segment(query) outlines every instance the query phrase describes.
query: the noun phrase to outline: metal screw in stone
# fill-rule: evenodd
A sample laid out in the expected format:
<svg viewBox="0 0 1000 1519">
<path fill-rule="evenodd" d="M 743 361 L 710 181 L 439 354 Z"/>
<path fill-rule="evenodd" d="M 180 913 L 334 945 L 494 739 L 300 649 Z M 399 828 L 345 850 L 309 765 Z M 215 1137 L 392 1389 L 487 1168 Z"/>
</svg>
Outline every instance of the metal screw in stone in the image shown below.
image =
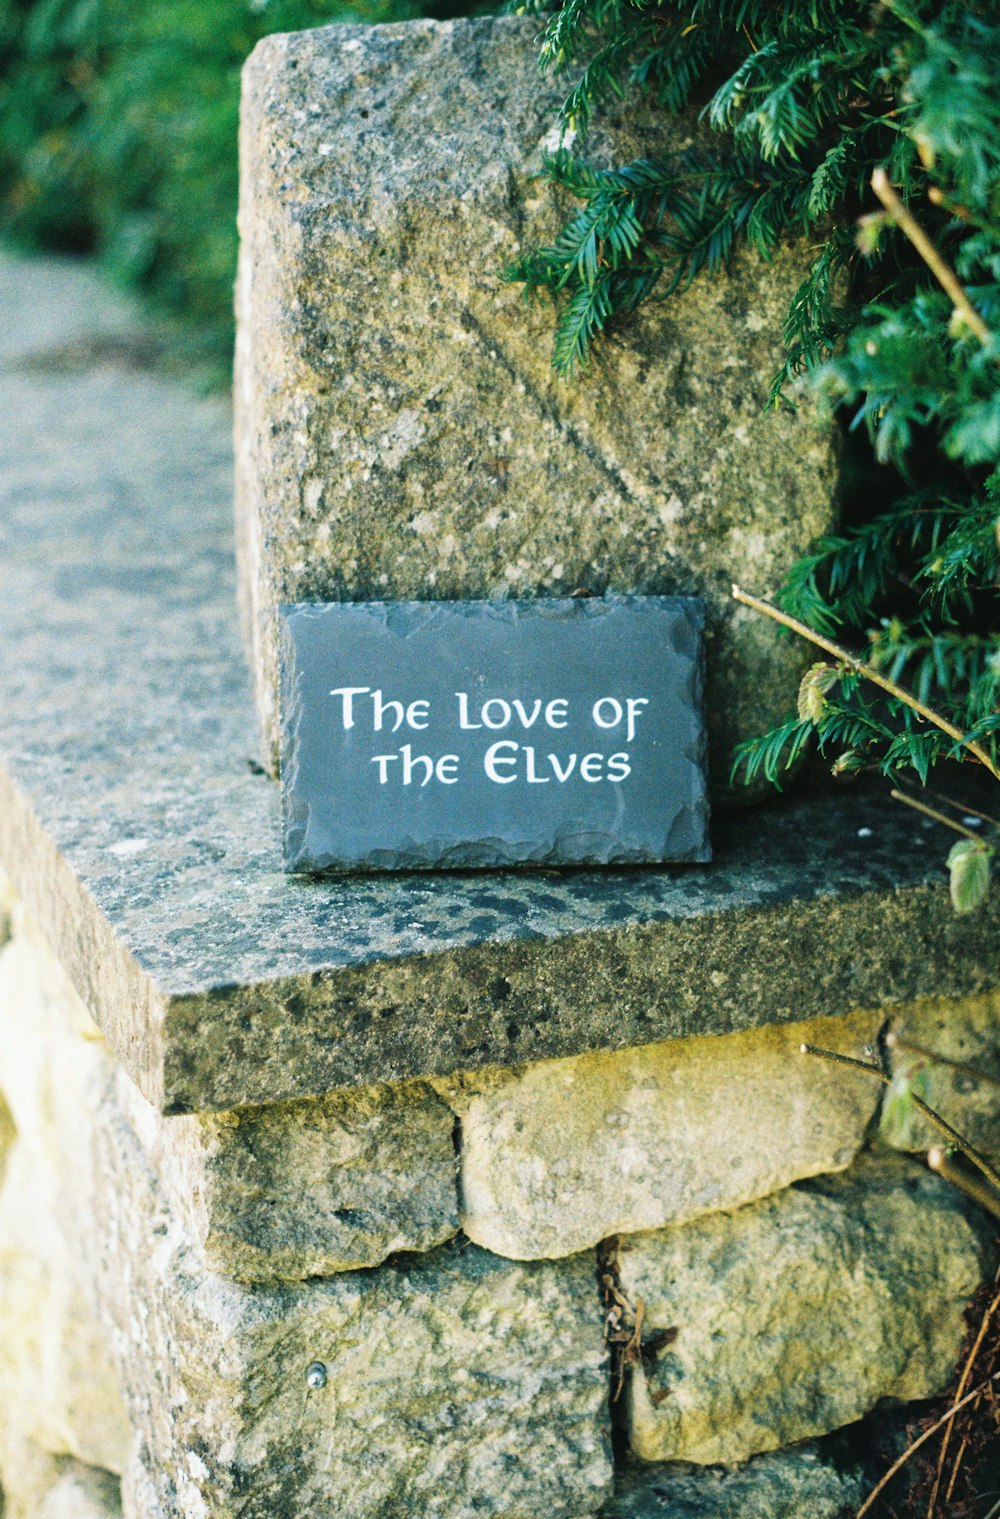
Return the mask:
<svg viewBox="0 0 1000 1519">
<path fill-rule="evenodd" d="M 307 1387 L 311 1390 L 321 1390 L 327 1385 L 328 1377 L 327 1369 L 322 1362 L 314 1361 L 307 1367 L 305 1375 Z"/>
</svg>

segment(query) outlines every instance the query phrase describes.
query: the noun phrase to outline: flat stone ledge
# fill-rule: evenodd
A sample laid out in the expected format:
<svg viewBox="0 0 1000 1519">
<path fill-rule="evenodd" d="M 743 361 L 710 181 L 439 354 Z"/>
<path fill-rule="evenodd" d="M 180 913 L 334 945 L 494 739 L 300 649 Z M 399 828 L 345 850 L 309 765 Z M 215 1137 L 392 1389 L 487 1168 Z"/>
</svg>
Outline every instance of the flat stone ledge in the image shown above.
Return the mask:
<svg viewBox="0 0 1000 1519">
<path fill-rule="evenodd" d="M 0 861 L 124 1065 L 151 1102 L 166 1112 L 204 1111 L 320 1094 L 343 1087 L 735 1030 L 938 996 L 984 992 L 1000 980 L 995 948 L 1000 902 L 967 919 L 952 916 L 944 883 L 945 833 L 862 791 L 727 815 L 715 824 L 713 866 L 595 872 L 419 875 L 312 882 L 281 873 L 277 788 L 254 768 L 255 728 L 235 617 L 229 410 L 159 377 L 102 364 L 68 373 L 40 362 L 35 305 L 62 301 L 79 315 L 40 322 L 64 343 L 99 330 L 108 306 L 80 299 L 85 273 L 0 261 L 0 301 L 6 338 L 0 364 L 0 647 L 5 687 L 0 716 Z"/>
</svg>

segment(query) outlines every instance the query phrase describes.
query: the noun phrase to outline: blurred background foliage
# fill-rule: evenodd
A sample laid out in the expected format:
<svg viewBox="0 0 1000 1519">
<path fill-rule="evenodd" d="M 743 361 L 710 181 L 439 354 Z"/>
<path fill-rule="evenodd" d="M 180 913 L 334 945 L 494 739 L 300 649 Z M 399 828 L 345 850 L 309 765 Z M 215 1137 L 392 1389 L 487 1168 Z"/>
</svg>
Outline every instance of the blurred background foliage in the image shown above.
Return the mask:
<svg viewBox="0 0 1000 1519">
<path fill-rule="evenodd" d="M 214 382 L 228 379 L 233 335 L 232 288 L 236 257 L 237 137 L 240 68 L 261 36 L 340 20 L 379 21 L 460 14 L 477 7 L 461 0 L 154 0 L 0 0 L 0 236 L 24 247 L 97 254 L 113 278 L 154 298 L 163 309 L 182 318 L 188 353 Z"/>
</svg>

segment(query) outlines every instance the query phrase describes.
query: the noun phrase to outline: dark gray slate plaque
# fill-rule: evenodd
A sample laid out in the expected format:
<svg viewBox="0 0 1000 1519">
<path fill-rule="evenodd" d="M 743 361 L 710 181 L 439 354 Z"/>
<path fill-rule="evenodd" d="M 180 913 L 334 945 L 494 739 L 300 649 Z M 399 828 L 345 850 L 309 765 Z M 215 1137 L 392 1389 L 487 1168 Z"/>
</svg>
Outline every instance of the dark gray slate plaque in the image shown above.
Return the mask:
<svg viewBox="0 0 1000 1519">
<path fill-rule="evenodd" d="M 282 607 L 282 784 L 285 866 L 293 872 L 706 861 L 709 857 L 702 706 L 702 605 L 696 597 L 612 597 L 608 598 L 481 602 L 306 603 Z"/>
</svg>

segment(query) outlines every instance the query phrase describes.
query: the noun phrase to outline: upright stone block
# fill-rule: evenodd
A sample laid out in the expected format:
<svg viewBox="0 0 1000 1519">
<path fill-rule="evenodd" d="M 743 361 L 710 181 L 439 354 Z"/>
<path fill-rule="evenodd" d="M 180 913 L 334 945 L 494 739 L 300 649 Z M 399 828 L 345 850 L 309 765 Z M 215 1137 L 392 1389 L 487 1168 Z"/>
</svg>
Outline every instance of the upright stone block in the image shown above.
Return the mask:
<svg viewBox="0 0 1000 1519">
<path fill-rule="evenodd" d="M 435 1083 L 452 1103 L 461 1119 L 461 1222 L 470 1239 L 503 1255 L 524 1259 L 565 1256 L 612 1235 L 659 1228 L 761 1198 L 803 1177 L 846 1168 L 856 1156 L 877 1106 L 877 1086 L 844 1078 L 842 1068 L 801 1057 L 799 1045 L 806 1040 L 856 1057 L 878 1032 L 880 1013 L 859 1013 L 712 1038 L 677 1040 L 626 1051 L 544 1062 L 518 1071 L 474 1073 Z"/>
<path fill-rule="evenodd" d="M 770 724 L 792 705 L 804 650 L 728 600 L 733 579 L 768 588 L 833 520 L 831 436 L 803 414 L 762 414 L 770 380 L 782 361 L 781 323 L 808 262 L 805 249 L 782 249 L 770 263 L 741 256 L 730 277 L 707 281 L 648 309 L 604 347 L 589 383 L 557 384 L 549 368 L 553 317 L 549 303 L 526 304 L 502 272 L 517 252 L 553 235 L 566 211 L 533 176 L 558 138 L 553 125 L 565 82 L 542 79 L 537 68 L 538 19 L 525 17 L 322 28 L 263 40 L 244 69 L 236 397 L 238 524 L 242 609 L 269 764 L 277 764 L 277 605 L 306 600 L 465 599 L 600 592 L 703 593 L 708 599 L 708 704 L 718 773 L 725 775 L 731 741 Z M 677 154 L 691 142 L 692 123 L 637 120 L 629 130 L 594 135 L 590 151 L 604 159 Z"/>
<path fill-rule="evenodd" d="M 909 1400 L 929 1397 L 946 1386 L 963 1342 L 967 1303 L 995 1262 L 988 1222 L 947 1183 L 897 1156 L 878 1161 L 867 1157 L 846 1175 L 815 1179 L 746 1208 L 623 1241 L 619 1267 L 621 1287 L 632 1305 L 642 1299 L 647 1340 L 659 1330 L 677 1330 L 652 1363 L 628 1372 L 627 1411 L 631 1449 L 641 1460 L 727 1464 L 835 1429 L 863 1417 L 883 1398 Z"/>
</svg>

